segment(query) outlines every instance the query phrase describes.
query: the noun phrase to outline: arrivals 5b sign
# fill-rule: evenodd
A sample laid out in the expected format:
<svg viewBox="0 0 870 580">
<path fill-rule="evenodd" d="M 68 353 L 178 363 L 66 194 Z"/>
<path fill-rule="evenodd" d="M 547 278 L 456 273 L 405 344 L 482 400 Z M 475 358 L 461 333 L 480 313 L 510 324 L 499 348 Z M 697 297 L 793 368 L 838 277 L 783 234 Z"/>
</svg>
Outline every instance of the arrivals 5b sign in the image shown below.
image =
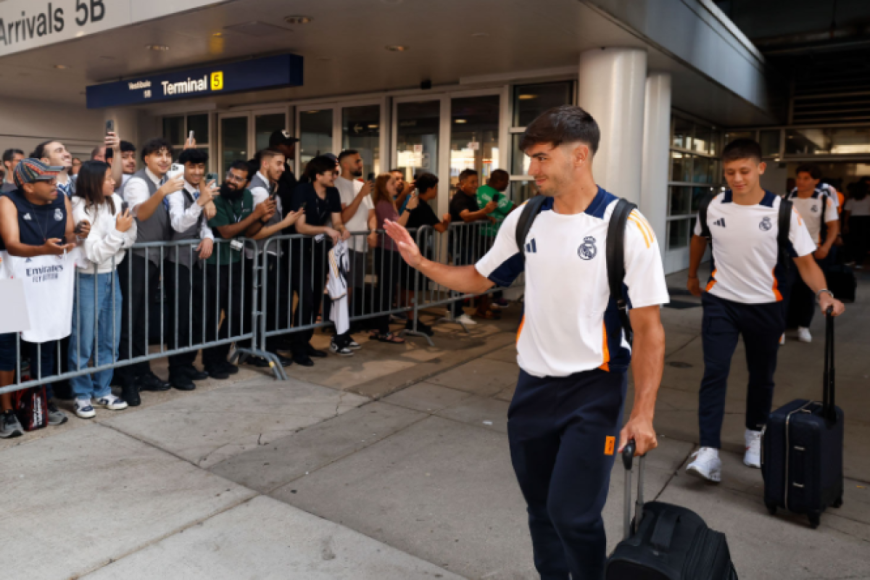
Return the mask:
<svg viewBox="0 0 870 580">
<path fill-rule="evenodd" d="M 158 101 L 185 99 L 227 93 L 297 86 L 301 86 L 303 82 L 303 58 L 297 55 L 287 54 L 239 62 L 146 76 L 124 81 L 87 86 L 87 108 L 96 108 L 141 104 Z"/>
</svg>

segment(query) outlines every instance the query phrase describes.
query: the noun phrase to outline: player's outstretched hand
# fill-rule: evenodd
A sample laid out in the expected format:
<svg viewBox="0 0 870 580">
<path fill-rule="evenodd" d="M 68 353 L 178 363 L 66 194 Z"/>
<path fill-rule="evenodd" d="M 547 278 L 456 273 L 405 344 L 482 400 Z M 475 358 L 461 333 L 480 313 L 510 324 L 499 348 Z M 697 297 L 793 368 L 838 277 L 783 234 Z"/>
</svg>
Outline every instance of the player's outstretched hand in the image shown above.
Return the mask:
<svg viewBox="0 0 870 580">
<path fill-rule="evenodd" d="M 396 244 L 403 258 L 411 267 L 418 268 L 422 262 L 422 256 L 416 243 L 406 229 L 406 228 L 395 222 L 388 220 L 384 220 L 384 228 L 386 232 L 393 240 Z"/>
</svg>

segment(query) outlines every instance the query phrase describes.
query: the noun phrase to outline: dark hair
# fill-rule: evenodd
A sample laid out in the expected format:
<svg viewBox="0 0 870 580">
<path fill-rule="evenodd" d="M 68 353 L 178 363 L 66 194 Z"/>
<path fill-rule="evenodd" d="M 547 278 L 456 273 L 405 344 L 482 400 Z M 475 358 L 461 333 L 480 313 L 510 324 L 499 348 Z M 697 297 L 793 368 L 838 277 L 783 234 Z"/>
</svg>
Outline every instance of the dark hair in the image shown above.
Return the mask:
<svg viewBox="0 0 870 580">
<path fill-rule="evenodd" d="M 304 171 L 300 179 L 300 183 L 314 183 L 316 180 L 316 176 L 325 172 L 335 170 L 335 161 L 329 157 L 323 156 L 318 156 L 311 159 L 306 166 Z"/>
<path fill-rule="evenodd" d="M 198 164 L 207 164 L 209 159 L 208 152 L 202 149 L 191 148 L 182 151 L 177 161 L 181 164 L 191 163 L 195 165 Z"/>
<path fill-rule="evenodd" d="M 497 169 L 491 172 L 490 181 L 502 181 L 500 180 L 509 181 L 510 179 L 510 174 L 506 171 L 502 169 Z"/>
<path fill-rule="evenodd" d="M 398 168 L 394 168 L 389 170 L 388 173 L 393 173 L 398 172 L 403 174 L 404 177 L 404 172 L 403 170 Z"/>
<path fill-rule="evenodd" d="M 20 155 L 24 155 L 23 151 L 19 149 L 15 149 L 11 148 L 4 151 L 2 158 L 2 162 L 9 162 L 13 161 L 16 154 Z"/>
<path fill-rule="evenodd" d="M 466 179 L 472 176 L 478 176 L 478 172 L 473 169 L 466 169 L 459 173 L 458 179 L 460 183 Z"/>
<path fill-rule="evenodd" d="M 47 157 L 45 154 L 45 150 L 48 144 L 59 141 L 55 140 L 49 140 L 38 144 L 34 150 L 30 155 L 31 158 L 35 158 L 40 159 Z"/>
<path fill-rule="evenodd" d="M 820 180 L 822 176 L 821 169 L 815 164 L 809 163 L 805 163 L 798 166 L 795 175 L 797 175 L 802 172 L 809 173 L 812 179 L 816 180 Z"/>
<path fill-rule="evenodd" d="M 103 186 L 105 182 L 107 172 L 111 166 L 103 161 L 94 160 L 90 160 L 82 163 L 77 179 L 74 196 L 83 198 L 88 206 L 96 207 L 104 203 L 108 204 L 113 215 L 115 212 L 114 200 L 110 197 L 106 198 L 103 193 Z"/>
<path fill-rule="evenodd" d="M 852 198 L 859 201 L 865 199 L 870 191 L 870 182 L 862 179 L 862 180 L 855 183 L 854 186 Z"/>
<path fill-rule="evenodd" d="M 753 159 L 760 163 L 762 159 L 762 151 L 760 146 L 755 140 L 747 138 L 741 138 L 732 141 L 725 146 L 722 152 L 722 162 L 729 162 L 744 159 Z"/>
<path fill-rule="evenodd" d="M 173 147 L 165 138 L 152 138 L 143 145 L 141 153 L 141 158 L 143 162 L 147 156 L 160 151 L 166 149 L 171 156 L 173 153 Z"/>
<path fill-rule="evenodd" d="M 106 146 L 104 145 L 99 145 L 92 150 L 91 155 L 91 159 L 93 160 L 100 151 L 102 149 Z"/>
<path fill-rule="evenodd" d="M 127 152 L 135 152 L 136 150 L 135 146 L 131 143 L 132 142 L 122 140 L 120 143 L 120 149 L 122 153 Z"/>
<path fill-rule="evenodd" d="M 431 173 L 422 173 L 417 176 L 415 180 L 415 184 L 418 191 L 421 193 L 428 191 L 431 188 L 436 186 L 439 182 L 438 177 Z"/>
<path fill-rule="evenodd" d="M 245 163 L 247 167 L 248 175 L 249 177 L 253 176 L 257 174 L 261 167 L 261 163 L 260 156 L 261 152 L 256 153 L 255 157 L 246 161 L 239 160 L 240 163 Z"/>
<path fill-rule="evenodd" d="M 252 176 L 250 163 L 243 160 L 236 160 L 231 164 L 227 170 L 228 173 L 230 169 L 235 169 L 245 171 L 248 178 L 251 174 Z"/>
<path fill-rule="evenodd" d="M 564 143 L 582 142 L 589 146 L 593 154 L 597 152 L 600 140 L 600 130 L 597 123 L 590 114 L 580 107 L 569 105 L 563 105 L 551 109 L 540 115 L 526 128 L 520 143 L 520 150 L 525 151 L 536 144 L 551 143 L 554 148 Z"/>
<path fill-rule="evenodd" d="M 339 163 L 345 158 L 351 156 L 360 154 L 357 150 L 353 149 L 346 149 L 339 154 L 337 159 Z"/>
</svg>

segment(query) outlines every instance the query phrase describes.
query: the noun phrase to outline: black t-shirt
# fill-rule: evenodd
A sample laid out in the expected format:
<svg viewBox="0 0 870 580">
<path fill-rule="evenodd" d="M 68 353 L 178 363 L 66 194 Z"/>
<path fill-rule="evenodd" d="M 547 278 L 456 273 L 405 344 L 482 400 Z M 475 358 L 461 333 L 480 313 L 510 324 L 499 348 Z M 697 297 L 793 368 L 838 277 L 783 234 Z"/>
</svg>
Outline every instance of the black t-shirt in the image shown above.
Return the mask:
<svg viewBox="0 0 870 580">
<path fill-rule="evenodd" d="M 324 226 L 330 223 L 332 213 L 342 213 L 340 194 L 337 188 L 327 188 L 325 199 L 319 198 L 312 183 L 304 183 L 298 185 L 294 191 L 291 202 L 291 211 L 297 211 L 305 204 L 305 223 L 314 226 Z"/>
<path fill-rule="evenodd" d="M 481 210 L 474 195 L 469 196 L 461 190 L 457 190 L 450 202 L 449 209 L 450 215 L 451 213 L 452 222 L 457 223 L 465 223 L 461 216 L 462 211 L 467 210 L 472 213 Z"/>
<path fill-rule="evenodd" d="M 425 226 L 433 226 L 439 224 L 440 222 L 433 210 L 426 201 L 420 200 L 419 205 L 415 209 L 410 211 L 406 227 L 410 229 Z"/>
</svg>

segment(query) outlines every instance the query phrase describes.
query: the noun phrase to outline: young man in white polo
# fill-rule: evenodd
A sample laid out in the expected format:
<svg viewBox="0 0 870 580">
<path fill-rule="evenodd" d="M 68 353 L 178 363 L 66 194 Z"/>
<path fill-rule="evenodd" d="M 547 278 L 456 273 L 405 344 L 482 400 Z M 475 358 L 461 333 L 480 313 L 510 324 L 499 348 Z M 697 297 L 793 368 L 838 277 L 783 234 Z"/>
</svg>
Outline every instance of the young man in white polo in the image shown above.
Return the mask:
<svg viewBox="0 0 870 580">
<path fill-rule="evenodd" d="M 527 504 L 536 568 L 543 579 L 603 579 L 606 541 L 602 517 L 614 456 L 633 438 L 639 455 L 657 447 L 652 417 L 663 368 L 665 337 L 660 318 L 660 305 L 669 301 L 658 244 L 649 225 L 636 211 L 628 218 L 624 239 L 625 282 L 631 306 L 630 318 L 634 331 L 633 351 L 629 348 L 607 280 L 607 231 L 618 198 L 597 186 L 592 175 L 592 161 L 599 142 L 598 124 L 580 107 L 561 106 L 544 113 L 527 128 L 520 147 L 531 159 L 529 174 L 535 177 L 537 189 L 547 198 L 525 239 L 525 261 L 515 238 L 522 208 L 507 216 L 490 251 L 475 265 L 452 267 L 425 259 L 405 229 L 389 220 L 385 227 L 407 262 L 435 282 L 463 293 L 481 294 L 496 285 L 507 286 L 524 269 L 526 274 L 525 314 L 517 342 L 520 375 L 509 413 L 508 431 L 513 465 Z M 634 372 L 635 396 L 631 418 L 620 431 L 630 361 Z"/>
<path fill-rule="evenodd" d="M 812 291 L 822 312 L 833 306 L 835 316 L 841 314 L 845 308 L 826 288 L 825 277 L 813 257 L 816 247 L 800 215 L 793 208 L 789 216 L 788 248 L 781 248 L 779 241 L 779 215 L 782 198 L 762 188 L 759 180 L 766 168 L 759 145 L 751 139 L 738 139 L 727 145 L 722 152 L 723 171 L 730 190 L 713 197 L 707 209 L 706 222 L 709 233 L 704 232 L 700 213 L 691 243 L 688 288 L 693 295 L 703 297 L 702 335 L 705 369 L 699 397 L 700 448 L 693 455 L 686 471 L 713 482 L 721 481 L 720 439 L 731 360 L 741 334 L 745 345 L 749 378 L 746 407 L 744 464 L 760 469 L 761 430 L 771 413 L 778 346 L 785 324 L 782 303 L 788 268 L 797 268 L 801 278 Z M 703 293 L 696 273 L 709 241 L 705 235 L 709 235 L 712 244 L 713 270 Z"/>
</svg>

